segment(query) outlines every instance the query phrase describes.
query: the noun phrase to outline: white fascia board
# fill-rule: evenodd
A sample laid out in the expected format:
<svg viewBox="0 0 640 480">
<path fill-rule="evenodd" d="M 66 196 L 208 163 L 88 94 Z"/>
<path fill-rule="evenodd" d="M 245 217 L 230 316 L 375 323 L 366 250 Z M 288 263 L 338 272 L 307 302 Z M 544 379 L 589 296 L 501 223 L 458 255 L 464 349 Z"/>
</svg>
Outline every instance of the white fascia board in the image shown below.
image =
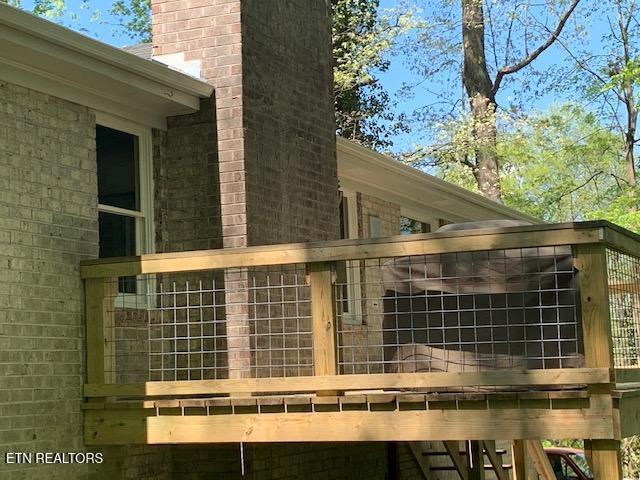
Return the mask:
<svg viewBox="0 0 640 480">
<path fill-rule="evenodd" d="M 131 120 L 139 124 L 162 130 L 166 130 L 166 116 L 155 112 L 142 110 L 128 104 L 118 103 L 104 96 L 104 92 L 93 89 L 84 84 L 75 83 L 22 65 L 17 65 L 13 62 L 0 57 L 0 79 L 37 91 L 42 92 L 75 103 L 85 106 L 97 111 L 107 113 Z"/>
<path fill-rule="evenodd" d="M 195 112 L 199 109 L 200 99 L 210 97 L 214 88 L 203 81 L 173 70 L 162 64 L 143 59 L 16 9 L 0 3 L 0 62 L 4 66 L 0 71 L 0 79 L 11 81 L 21 80 L 19 84 L 56 96 L 117 115 L 126 117 L 132 114 L 138 119 L 153 117 L 153 126 L 166 123 L 165 116 Z M 29 74 L 39 78 L 28 79 Z"/>
<path fill-rule="evenodd" d="M 539 219 L 492 201 L 474 193 L 403 164 L 387 156 L 378 153 L 342 138 L 337 138 L 338 162 L 338 175 L 341 185 L 399 204 L 409 211 L 442 212 L 442 217 L 454 221 L 460 221 L 503 218 L 528 220 L 537 223 L 542 223 Z"/>
<path fill-rule="evenodd" d="M 45 40 L 49 43 L 62 46 L 66 49 L 78 52 L 84 57 L 88 57 L 157 82 L 195 96 L 208 97 L 213 93 L 213 87 L 202 80 L 171 69 L 161 63 L 149 61 L 51 22 L 13 7 L 0 3 L 0 24 L 16 29 Z"/>
</svg>

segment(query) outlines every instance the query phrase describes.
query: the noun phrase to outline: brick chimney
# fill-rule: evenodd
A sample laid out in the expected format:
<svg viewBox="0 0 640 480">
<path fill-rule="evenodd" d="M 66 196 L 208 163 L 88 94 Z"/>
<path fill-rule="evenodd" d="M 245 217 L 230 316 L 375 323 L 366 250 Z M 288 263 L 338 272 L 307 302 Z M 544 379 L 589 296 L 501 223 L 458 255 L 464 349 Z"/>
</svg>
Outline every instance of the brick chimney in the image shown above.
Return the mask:
<svg viewBox="0 0 640 480">
<path fill-rule="evenodd" d="M 215 102 L 223 245 L 229 247 L 338 238 L 338 196 L 332 75 L 330 8 L 328 0 L 152 0 L 154 57 L 169 63 L 181 62 L 215 86 Z"/>
<path fill-rule="evenodd" d="M 205 78 L 215 87 L 213 103 L 216 118 L 198 120 L 210 110 L 204 107 L 197 118 L 199 132 L 215 123 L 217 151 L 219 173 L 220 219 L 223 246 L 227 248 L 267 244 L 333 239 L 339 236 L 338 192 L 332 73 L 330 7 L 329 0 L 152 0 L 154 58 Z M 249 301 L 247 290 L 249 272 L 245 269 L 225 270 L 226 324 L 229 376 L 235 378 L 251 376 Z M 218 172 L 209 172 L 210 164 L 204 162 L 195 169 L 214 178 Z M 212 230 L 210 235 L 219 237 L 218 227 L 204 226 Z M 183 150 L 177 161 L 189 163 Z"/>
</svg>

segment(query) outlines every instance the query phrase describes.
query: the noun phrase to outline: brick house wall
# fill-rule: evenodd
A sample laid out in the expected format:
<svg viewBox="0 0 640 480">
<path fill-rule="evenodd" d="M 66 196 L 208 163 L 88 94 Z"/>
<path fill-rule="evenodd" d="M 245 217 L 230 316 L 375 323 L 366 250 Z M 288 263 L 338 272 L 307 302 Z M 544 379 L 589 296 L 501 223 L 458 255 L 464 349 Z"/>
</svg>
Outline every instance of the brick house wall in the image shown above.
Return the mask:
<svg viewBox="0 0 640 480">
<path fill-rule="evenodd" d="M 97 256 L 97 240 L 96 169 L 94 153 L 94 118 L 90 110 L 3 81 L 0 85 L 0 259 L 0 443 L 3 451 L 81 451 L 82 414 L 80 410 L 83 366 L 83 299 L 78 267 L 80 260 Z M 2 473 L 3 478 L 18 478 L 18 474 Z M 13 469 L 2 461 L 0 465 L 9 471 Z M 36 476 L 37 467 L 29 473 Z"/>
<path fill-rule="evenodd" d="M 245 475 L 242 477 L 240 449 L 240 445 L 219 445 L 215 449 L 184 446 L 176 446 L 173 479 L 178 480 L 203 480 L 212 478 L 230 480 L 241 480 L 246 477 L 255 480 L 290 480 L 297 479 L 320 480 L 387 480 L 387 444 L 383 442 L 371 443 L 362 442 L 340 444 L 330 443 L 282 444 L 270 444 L 244 445 Z"/>
<path fill-rule="evenodd" d="M 201 76 L 214 86 L 220 197 L 220 215 L 223 247 L 234 247 L 338 238 L 339 227 L 336 146 L 333 109 L 331 35 L 328 1 L 306 2 L 303 9 L 295 0 L 264 1 L 260 0 L 189 0 L 181 2 L 152 0 L 154 57 L 183 54 L 185 62 L 200 62 Z M 253 274 L 245 269 L 225 273 L 227 334 L 230 377 L 250 376 L 251 359 L 247 356 L 250 326 L 246 287 Z"/>
<path fill-rule="evenodd" d="M 222 248 L 222 229 L 220 207 L 220 179 L 217 150 L 216 110 L 212 99 L 202 100 L 198 113 L 167 118 L 167 131 L 153 130 L 153 154 L 156 249 L 157 253 Z"/>
<path fill-rule="evenodd" d="M 170 470 L 170 451 L 165 448 L 120 447 L 104 449 L 105 463 L 97 466 L 75 465 L 53 468 L 49 465 L 27 465 L 5 464 L 5 452 L 85 452 L 82 437 L 82 388 L 84 381 L 84 302 L 79 267 L 80 260 L 94 258 L 98 256 L 97 187 L 94 114 L 87 108 L 6 82 L 0 82 L 0 455 L 0 477 L 4 480 L 113 478 L 165 480 Z"/>
<path fill-rule="evenodd" d="M 375 197 L 364 193 L 357 193 L 358 211 L 358 230 L 360 238 L 366 238 L 370 237 L 371 221 L 371 217 L 378 217 L 381 225 L 381 236 L 392 236 L 400 234 L 400 222 L 401 214 L 399 205 Z"/>
</svg>

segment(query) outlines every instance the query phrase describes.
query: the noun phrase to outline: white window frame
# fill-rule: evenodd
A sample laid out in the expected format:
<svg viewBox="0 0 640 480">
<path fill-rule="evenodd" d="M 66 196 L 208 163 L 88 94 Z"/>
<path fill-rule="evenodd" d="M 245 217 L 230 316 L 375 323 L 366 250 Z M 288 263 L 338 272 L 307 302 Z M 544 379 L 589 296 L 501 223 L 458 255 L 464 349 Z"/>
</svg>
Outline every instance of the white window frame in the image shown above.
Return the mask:
<svg viewBox="0 0 640 480">
<path fill-rule="evenodd" d="M 360 268 L 360 261 L 354 260 L 346 261 L 347 301 L 349 308 L 349 312 L 342 314 L 342 320 L 345 325 L 363 325 L 361 277 Z M 353 191 L 341 189 L 343 198 L 347 199 L 347 208 L 343 215 L 346 213 L 347 217 L 347 230 L 345 233 L 346 238 L 351 239 L 359 239 L 358 228 L 357 194 Z"/>
<path fill-rule="evenodd" d="M 151 127 L 144 126 L 119 117 L 96 111 L 96 126 L 102 126 L 133 135 L 138 138 L 138 182 L 140 210 L 136 211 L 98 203 L 98 212 L 110 213 L 134 218 L 136 222 L 136 240 L 135 251 L 136 255 L 155 253 L 154 191 L 152 155 L 153 151 Z M 155 290 L 154 279 L 150 277 L 146 284 L 146 292 L 139 292 L 135 294 L 127 293 L 119 293 L 116 302 L 117 306 L 127 308 L 144 308 L 148 307 L 149 294 Z"/>
</svg>

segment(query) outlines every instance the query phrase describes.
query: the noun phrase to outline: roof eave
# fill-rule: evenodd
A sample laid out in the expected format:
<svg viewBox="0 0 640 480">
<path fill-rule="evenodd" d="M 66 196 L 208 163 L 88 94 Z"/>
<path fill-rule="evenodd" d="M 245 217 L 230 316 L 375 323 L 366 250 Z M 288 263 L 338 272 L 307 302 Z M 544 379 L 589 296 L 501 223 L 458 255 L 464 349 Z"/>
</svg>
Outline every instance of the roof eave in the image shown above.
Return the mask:
<svg viewBox="0 0 640 480">
<path fill-rule="evenodd" d="M 200 99 L 210 97 L 214 88 L 206 82 L 174 70 L 158 62 L 149 61 L 97 41 L 45 20 L 0 3 L 0 37 L 3 47 L 0 53 L 0 78 L 10 81 L 97 109 L 128 116 L 132 114 L 135 120 L 162 128 L 167 116 L 193 112 L 199 109 Z"/>
<path fill-rule="evenodd" d="M 463 188 L 438 178 L 346 139 L 337 137 L 338 150 L 350 156 L 351 161 L 342 155 L 338 154 L 338 165 L 339 177 L 355 184 L 375 181 L 377 189 L 393 191 L 396 196 L 411 195 L 403 189 L 399 190 L 388 185 L 388 179 L 384 180 L 385 174 L 391 174 L 400 179 L 405 185 L 409 185 L 422 192 L 437 191 L 440 197 L 446 197 L 464 204 L 473 205 L 488 212 L 493 212 L 501 218 L 523 219 L 537 223 L 543 223 L 540 219 L 493 201 Z M 349 163 L 353 164 L 356 158 L 368 167 L 368 179 L 360 177 L 349 171 Z M 433 207 L 427 199 L 407 198 L 413 202 L 424 203 L 425 208 Z"/>
</svg>

